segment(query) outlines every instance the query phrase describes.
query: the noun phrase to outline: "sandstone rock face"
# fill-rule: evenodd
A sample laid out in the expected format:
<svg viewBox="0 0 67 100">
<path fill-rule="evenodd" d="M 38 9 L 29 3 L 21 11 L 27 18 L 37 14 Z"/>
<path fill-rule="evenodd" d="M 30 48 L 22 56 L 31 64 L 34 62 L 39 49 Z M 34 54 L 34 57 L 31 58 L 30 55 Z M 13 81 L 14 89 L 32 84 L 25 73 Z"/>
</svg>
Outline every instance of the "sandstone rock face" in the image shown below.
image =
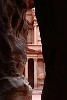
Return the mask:
<svg viewBox="0 0 67 100">
<path fill-rule="evenodd" d="M 26 61 L 27 60 L 26 55 L 26 51 L 27 45 L 26 41 L 27 31 L 27 26 L 25 18 L 26 6 L 26 1 L 24 0 L 0 0 L 0 100 L 29 100 L 31 99 L 31 95 L 32 91 L 31 86 L 30 88 L 29 84 L 25 79 L 23 75 L 23 72 Z M 17 98 L 14 97 L 18 96 L 17 97 Z M 18 98 L 20 99 L 17 99 Z M 29 99 L 26 99 L 27 98 Z"/>
<path fill-rule="evenodd" d="M 31 8 L 29 9 L 34 8 L 34 0 L 27 0 L 27 4 L 28 8 Z"/>
</svg>

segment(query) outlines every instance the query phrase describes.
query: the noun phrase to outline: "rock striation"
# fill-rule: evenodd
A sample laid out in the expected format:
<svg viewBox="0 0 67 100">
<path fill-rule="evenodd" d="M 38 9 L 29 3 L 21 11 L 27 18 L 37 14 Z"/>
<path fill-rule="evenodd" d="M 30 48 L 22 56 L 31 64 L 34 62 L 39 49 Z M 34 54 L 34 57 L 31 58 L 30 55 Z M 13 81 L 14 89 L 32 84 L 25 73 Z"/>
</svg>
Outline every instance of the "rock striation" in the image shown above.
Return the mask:
<svg viewBox="0 0 67 100">
<path fill-rule="evenodd" d="M 27 27 L 27 23 L 25 18 L 25 14 L 27 5 L 25 0 L 0 0 L 0 100 L 22 100 L 20 99 L 25 100 L 31 100 L 32 89 L 26 79 L 24 78 L 23 73 L 27 58 L 26 57 L 27 41 L 26 42 L 27 38 L 27 32 L 28 28 Z"/>
</svg>

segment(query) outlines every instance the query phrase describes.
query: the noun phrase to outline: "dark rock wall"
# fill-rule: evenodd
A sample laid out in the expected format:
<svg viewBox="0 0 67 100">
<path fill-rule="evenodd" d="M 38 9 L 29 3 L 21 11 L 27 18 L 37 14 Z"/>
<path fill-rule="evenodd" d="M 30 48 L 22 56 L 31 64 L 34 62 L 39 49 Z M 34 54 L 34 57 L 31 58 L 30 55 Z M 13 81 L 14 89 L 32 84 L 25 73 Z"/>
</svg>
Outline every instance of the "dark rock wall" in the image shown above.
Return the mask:
<svg viewBox="0 0 67 100">
<path fill-rule="evenodd" d="M 24 0 L 0 0 L 0 63 L 1 61 L 0 66 L 0 71 L 1 77 L 6 76 L 4 75 L 9 76 L 15 76 L 20 73 L 18 71 L 17 69 L 19 68 L 19 65 L 23 66 L 25 64 L 26 60 L 26 40 L 27 28 L 25 18 L 26 4 Z"/>
<path fill-rule="evenodd" d="M 25 17 L 26 7 L 27 9 L 26 1 L 24 0 L 0 0 L 0 100 L 10 100 L 10 96 L 11 97 L 14 97 L 10 95 L 12 95 L 12 92 L 14 95 L 17 94 L 17 91 L 22 93 L 19 94 L 23 94 L 22 96 L 29 98 L 28 100 L 30 100 L 31 92 L 31 87 L 30 87 L 28 82 L 27 82 L 22 74 L 23 74 L 24 67 L 27 59 L 26 57 L 26 53 L 27 43 L 26 41 L 27 37 L 26 39 L 27 33 L 27 23 Z M 24 91 L 26 95 L 24 96 Z M 11 99 L 11 100 L 13 100 L 13 98 Z M 8 98 L 7 96 L 8 93 Z M 11 91 L 13 90 L 13 92 Z M 20 98 L 19 100 L 21 100 Z M 25 100 L 24 98 L 23 100 Z M 6 99 L 7 98 L 9 99 Z"/>
<path fill-rule="evenodd" d="M 29 9 L 34 8 L 34 0 L 27 0 L 27 8 Z"/>
</svg>

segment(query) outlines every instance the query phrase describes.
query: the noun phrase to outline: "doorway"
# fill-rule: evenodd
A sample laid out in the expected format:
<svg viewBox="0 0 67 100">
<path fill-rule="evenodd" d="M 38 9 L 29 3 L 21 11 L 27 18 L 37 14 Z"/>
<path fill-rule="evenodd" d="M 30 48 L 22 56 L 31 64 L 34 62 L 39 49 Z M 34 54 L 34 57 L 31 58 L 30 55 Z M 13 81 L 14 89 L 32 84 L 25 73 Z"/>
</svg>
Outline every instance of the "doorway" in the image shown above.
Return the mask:
<svg viewBox="0 0 67 100">
<path fill-rule="evenodd" d="M 32 58 L 31 57 L 28 61 L 28 79 L 29 83 L 33 89 L 34 87 L 34 59 Z"/>
</svg>

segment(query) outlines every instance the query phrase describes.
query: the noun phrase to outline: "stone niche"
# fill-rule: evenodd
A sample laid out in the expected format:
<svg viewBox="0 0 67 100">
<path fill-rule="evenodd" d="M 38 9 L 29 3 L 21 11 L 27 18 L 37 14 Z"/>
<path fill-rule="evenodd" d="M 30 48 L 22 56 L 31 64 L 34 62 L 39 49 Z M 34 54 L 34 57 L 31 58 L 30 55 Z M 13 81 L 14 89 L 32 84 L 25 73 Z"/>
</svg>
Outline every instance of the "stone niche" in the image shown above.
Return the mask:
<svg viewBox="0 0 67 100">
<path fill-rule="evenodd" d="M 0 100 L 31 100 L 32 98 L 32 89 L 28 82 L 23 75 L 24 68 L 27 60 L 26 56 L 27 42 L 27 28 L 28 30 L 26 20 L 25 18 L 27 17 L 25 15 L 27 7 L 27 3 L 26 0 L 0 0 Z"/>
<path fill-rule="evenodd" d="M 37 73 L 38 71 L 37 75 L 38 87 L 38 89 L 43 89 L 44 80 L 45 76 L 45 71 L 44 73 L 45 67 L 43 59 L 38 59 L 38 60 L 37 64 L 38 62 Z"/>
</svg>

